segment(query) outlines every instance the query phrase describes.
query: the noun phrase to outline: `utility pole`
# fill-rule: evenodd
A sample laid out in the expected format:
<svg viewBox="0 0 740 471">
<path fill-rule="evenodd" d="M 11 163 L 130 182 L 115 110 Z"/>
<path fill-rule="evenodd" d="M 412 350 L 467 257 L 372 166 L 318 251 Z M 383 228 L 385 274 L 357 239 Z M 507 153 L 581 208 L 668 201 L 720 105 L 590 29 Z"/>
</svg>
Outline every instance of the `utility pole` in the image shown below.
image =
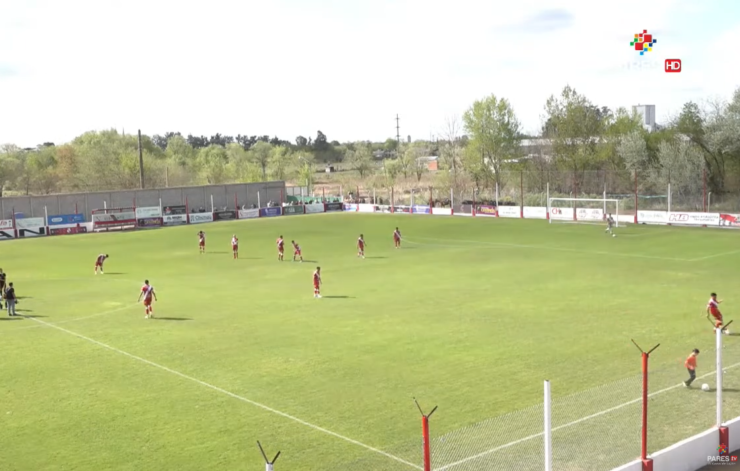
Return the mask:
<svg viewBox="0 0 740 471">
<path fill-rule="evenodd" d="M 143 154 L 142 143 L 141 132 L 142 131 L 138 130 L 138 151 L 139 155 L 140 177 L 140 188 L 143 189 L 145 188 L 144 177 Z"/>
<path fill-rule="evenodd" d="M 401 143 L 400 138 L 400 126 L 399 121 L 400 119 L 397 113 L 396 117 L 396 121 L 397 137 L 397 141 L 399 150 L 400 152 L 400 147 Z"/>
</svg>

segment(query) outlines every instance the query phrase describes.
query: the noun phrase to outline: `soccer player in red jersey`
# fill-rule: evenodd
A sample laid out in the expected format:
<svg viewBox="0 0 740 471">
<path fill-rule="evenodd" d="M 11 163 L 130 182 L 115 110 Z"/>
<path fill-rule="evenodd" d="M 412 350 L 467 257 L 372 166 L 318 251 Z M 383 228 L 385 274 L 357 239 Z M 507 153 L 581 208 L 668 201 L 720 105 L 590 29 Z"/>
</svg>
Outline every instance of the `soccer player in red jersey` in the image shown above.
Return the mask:
<svg viewBox="0 0 740 471">
<path fill-rule="evenodd" d="M 145 307 L 145 318 L 149 318 L 153 317 L 153 312 L 152 301 L 157 299 L 155 291 L 153 287 L 149 284 L 149 280 L 145 280 L 145 284 L 142 286 L 139 297 L 137 302 L 141 301 L 143 296 L 143 303 Z"/>
<path fill-rule="evenodd" d="M 293 261 L 295 262 L 296 261 L 296 257 L 299 257 L 301 264 L 303 261 L 303 259 L 300 246 L 294 241 L 291 241 L 292 244 L 294 249 Z"/>
<path fill-rule="evenodd" d="M 238 259 L 238 239 L 235 234 L 232 236 L 231 245 L 232 245 L 233 257 L 234 259 Z"/>
<path fill-rule="evenodd" d="M 357 256 L 363 258 L 364 260 L 365 256 L 364 251 L 365 247 L 365 243 L 363 234 L 360 234 L 360 235 L 357 242 L 357 246 L 358 252 Z"/>
<path fill-rule="evenodd" d="M 103 275 L 103 265 L 105 261 L 109 256 L 110 255 L 104 254 L 100 254 L 97 258 L 95 264 L 95 270 L 94 272 L 97 276 L 99 270 L 101 275 L 102 273 Z"/>
<path fill-rule="evenodd" d="M 276 242 L 277 247 L 278 251 L 278 260 L 283 262 L 284 258 L 284 240 L 282 235 L 280 235 Z"/>
<path fill-rule="evenodd" d="M 321 282 L 320 267 L 317 267 L 313 274 L 314 299 L 315 298 L 321 298 L 320 290 Z"/>
<path fill-rule="evenodd" d="M 723 324 L 723 318 L 718 306 L 722 301 L 717 299 L 717 293 L 711 293 L 711 297 L 707 304 L 706 311 L 706 316 L 708 320 L 711 315 L 715 320 L 714 324 L 715 326 L 715 331 L 722 328 Z"/>
<path fill-rule="evenodd" d="M 395 230 L 393 233 L 393 237 L 394 245 L 396 249 L 400 248 L 401 244 L 401 235 L 400 231 L 398 227 L 397 226 Z"/>
<path fill-rule="evenodd" d="M 205 253 L 205 234 L 203 231 L 199 231 L 197 235 L 198 235 L 199 243 L 199 252 L 201 253 Z"/>
</svg>

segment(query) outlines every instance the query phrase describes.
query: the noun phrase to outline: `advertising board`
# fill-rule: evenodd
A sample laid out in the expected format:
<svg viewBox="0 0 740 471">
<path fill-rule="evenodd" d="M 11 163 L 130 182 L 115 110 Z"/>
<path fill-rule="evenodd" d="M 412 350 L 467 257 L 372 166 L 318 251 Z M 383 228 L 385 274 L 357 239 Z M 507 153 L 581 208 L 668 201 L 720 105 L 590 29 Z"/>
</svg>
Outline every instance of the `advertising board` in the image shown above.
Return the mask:
<svg viewBox="0 0 740 471">
<path fill-rule="evenodd" d="M 305 213 L 308 214 L 324 213 L 325 211 L 325 205 L 322 203 L 315 203 L 313 204 L 309 204 L 305 205 Z"/>
<path fill-rule="evenodd" d="M 523 214 L 524 218 L 539 219 L 547 219 L 547 207 L 526 207 L 526 205 L 523 209 Z"/>
<path fill-rule="evenodd" d="M 342 211 L 343 209 L 343 203 L 339 202 L 331 202 L 325 204 L 325 212 Z"/>
<path fill-rule="evenodd" d="M 213 222 L 213 213 L 193 213 L 189 215 L 189 223 L 192 224 L 204 223 Z"/>
<path fill-rule="evenodd" d="M 173 214 L 169 215 L 163 215 L 163 224 L 167 226 L 187 224 L 188 219 L 186 214 Z"/>
<path fill-rule="evenodd" d="M 55 225 L 74 224 L 81 223 L 85 222 L 85 218 L 84 214 L 67 214 L 65 215 L 56 215 L 47 217 L 47 225 L 51 226 Z"/>
<path fill-rule="evenodd" d="M 282 208 L 278 207 L 267 207 L 265 208 L 261 208 L 260 211 L 260 217 L 270 217 L 281 216 L 282 214 Z"/>
<path fill-rule="evenodd" d="M 136 220 L 135 211 L 120 211 L 122 212 L 93 214 L 92 217 L 92 222 L 97 226 L 110 226 L 126 224 L 134 224 Z"/>
<path fill-rule="evenodd" d="M 576 211 L 576 219 L 579 221 L 604 221 L 604 214 L 603 209 L 589 208 L 578 208 Z"/>
<path fill-rule="evenodd" d="M 249 209 L 247 210 L 239 210 L 238 215 L 239 219 L 259 218 L 259 209 Z"/>
<path fill-rule="evenodd" d="M 549 209 L 550 218 L 554 220 L 568 220 L 573 221 L 575 212 L 573 208 L 556 208 L 554 207 Z"/>
<path fill-rule="evenodd" d="M 162 211 L 160 207 L 138 207 L 135 209 L 136 217 L 137 219 L 152 218 L 157 218 L 162 217 Z"/>
<path fill-rule="evenodd" d="M 38 226 L 36 227 L 27 227 L 22 229 L 18 229 L 18 237 L 21 238 L 44 236 L 46 235 L 46 226 Z"/>
<path fill-rule="evenodd" d="M 184 205 L 176 205 L 174 206 L 168 206 L 164 207 L 163 212 L 164 215 L 182 215 L 187 214 L 187 207 Z"/>
<path fill-rule="evenodd" d="M 349 204 L 345 203 L 343 206 L 343 210 L 345 211 L 349 211 L 354 212 L 358 211 L 358 205 L 356 204 Z"/>
<path fill-rule="evenodd" d="M 358 211 L 361 212 L 375 212 L 375 205 L 371 204 L 359 204 L 358 207 Z"/>
<path fill-rule="evenodd" d="M 0 229 L 0 240 L 14 239 L 15 237 L 15 231 L 11 228 L 9 229 Z"/>
<path fill-rule="evenodd" d="M 6 220 L 0 220 L 0 230 L 8 230 L 8 229 L 12 230 L 14 227 L 13 221 L 12 219 L 8 219 Z"/>
<path fill-rule="evenodd" d="M 695 225 L 720 226 L 720 217 L 719 213 L 680 212 L 670 212 L 668 215 L 668 224 L 691 225 Z"/>
<path fill-rule="evenodd" d="M 16 219 L 16 229 L 36 229 L 39 227 L 45 227 L 45 218 L 41 217 L 34 217 L 32 218 L 28 218 Z"/>
<path fill-rule="evenodd" d="M 283 215 L 293 215 L 304 214 L 304 206 L 302 205 L 293 205 L 289 206 L 284 206 L 283 209 Z"/>
<path fill-rule="evenodd" d="M 416 206 L 412 206 L 411 210 L 413 214 L 430 214 L 431 210 L 429 206 L 418 206 L 414 205 Z"/>
<path fill-rule="evenodd" d="M 476 205 L 475 211 L 477 216 L 481 216 L 494 217 L 497 215 L 497 209 L 495 206 L 485 205 Z"/>
<path fill-rule="evenodd" d="M 435 215 L 448 215 L 446 216 L 452 215 L 452 208 L 441 208 L 435 207 L 433 208 L 432 209 L 432 214 Z"/>
<path fill-rule="evenodd" d="M 74 226 L 76 227 L 57 228 L 53 227 L 49 228 L 49 235 L 69 235 L 74 234 L 87 233 L 87 228 L 84 226 Z"/>
<path fill-rule="evenodd" d="M 637 223 L 656 224 L 668 224 L 668 212 L 664 211 L 637 211 Z"/>
<path fill-rule="evenodd" d="M 217 211 L 213 213 L 213 218 L 215 221 L 228 220 L 232 220 L 236 219 L 237 215 L 237 212 L 233 210 L 223 210 L 221 211 Z"/>
<path fill-rule="evenodd" d="M 521 208 L 517 206 L 498 206 L 498 217 L 515 218 L 521 218 Z"/>
<path fill-rule="evenodd" d="M 720 213 L 720 227 L 740 227 L 740 215 L 736 214 L 732 214 Z"/>
<path fill-rule="evenodd" d="M 163 224 L 163 218 L 157 217 L 151 218 L 139 218 L 137 221 L 137 226 L 140 228 L 148 228 L 161 227 Z"/>
</svg>

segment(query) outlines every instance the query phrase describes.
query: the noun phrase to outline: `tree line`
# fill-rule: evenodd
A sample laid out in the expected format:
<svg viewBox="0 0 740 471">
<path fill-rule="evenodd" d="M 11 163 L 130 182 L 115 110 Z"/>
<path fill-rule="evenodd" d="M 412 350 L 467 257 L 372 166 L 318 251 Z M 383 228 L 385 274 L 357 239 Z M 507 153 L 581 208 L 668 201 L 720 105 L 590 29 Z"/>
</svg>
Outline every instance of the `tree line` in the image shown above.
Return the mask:
<svg viewBox="0 0 740 471">
<path fill-rule="evenodd" d="M 434 178 L 434 186 L 450 188 L 468 185 L 481 189 L 502 185 L 508 170 L 518 170 L 533 174 L 555 172 L 568 175 L 575 187 L 591 172 L 613 172 L 627 179 L 639 171 L 643 184 L 658 187 L 671 181 L 675 192 L 695 193 L 705 173 L 708 187 L 715 194 L 740 192 L 740 88 L 726 101 L 717 100 L 701 106 L 693 102 L 685 103 L 679 114 L 657 129 L 646 130 L 640 118 L 625 108 L 613 110 L 593 102 L 568 85 L 544 103 L 544 124 L 537 136 L 526 136 L 508 99 L 493 94 L 474 101 L 459 119 L 449 119 L 432 139 L 403 143 L 390 138 L 383 142 L 331 142 L 321 130 L 313 137 L 298 136 L 291 141 L 265 135 L 242 135 L 184 136 L 178 132 L 141 137 L 146 188 L 156 187 L 282 180 L 311 185 L 325 165 L 336 165 L 355 176 L 363 185 L 386 189 L 403 182 L 421 182 L 429 170 L 423 157 L 437 156 L 440 170 Z M 9 144 L 0 147 L 0 192 L 16 194 L 38 194 L 139 188 L 138 137 L 111 130 L 83 133 L 68 144 L 56 145 L 48 142 L 28 150 Z"/>
</svg>

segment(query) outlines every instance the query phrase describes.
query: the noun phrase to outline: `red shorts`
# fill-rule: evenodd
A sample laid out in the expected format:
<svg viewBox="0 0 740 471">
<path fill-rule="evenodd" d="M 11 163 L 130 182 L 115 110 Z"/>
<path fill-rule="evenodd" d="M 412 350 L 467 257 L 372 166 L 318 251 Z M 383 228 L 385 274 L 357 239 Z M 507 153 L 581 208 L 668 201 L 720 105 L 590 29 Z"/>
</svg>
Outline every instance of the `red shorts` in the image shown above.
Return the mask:
<svg viewBox="0 0 740 471">
<path fill-rule="evenodd" d="M 238 251 L 238 245 L 232 245 L 233 252 L 234 251 Z"/>
<path fill-rule="evenodd" d="M 299 251 L 295 251 L 294 254 L 296 256 L 301 256 L 301 251 L 297 250 Z"/>
<path fill-rule="evenodd" d="M 721 322 L 722 322 L 723 318 L 721 312 L 719 311 L 710 311 L 711 315 L 717 320 Z"/>
<path fill-rule="evenodd" d="M 96 262 L 95 265 L 95 267 L 101 267 L 102 269 L 103 264 L 99 262 Z"/>
<path fill-rule="evenodd" d="M 394 242 L 400 242 L 400 239 L 398 237 L 394 237 Z"/>
<path fill-rule="evenodd" d="M 144 305 L 147 306 L 151 306 L 152 302 L 152 298 L 145 298 L 143 302 Z"/>
<path fill-rule="evenodd" d="M 314 283 L 314 289 L 317 289 L 315 290 L 319 289 L 320 286 L 319 283 Z"/>
<path fill-rule="evenodd" d="M 199 242 L 199 247 L 205 247 L 205 242 Z"/>
</svg>

